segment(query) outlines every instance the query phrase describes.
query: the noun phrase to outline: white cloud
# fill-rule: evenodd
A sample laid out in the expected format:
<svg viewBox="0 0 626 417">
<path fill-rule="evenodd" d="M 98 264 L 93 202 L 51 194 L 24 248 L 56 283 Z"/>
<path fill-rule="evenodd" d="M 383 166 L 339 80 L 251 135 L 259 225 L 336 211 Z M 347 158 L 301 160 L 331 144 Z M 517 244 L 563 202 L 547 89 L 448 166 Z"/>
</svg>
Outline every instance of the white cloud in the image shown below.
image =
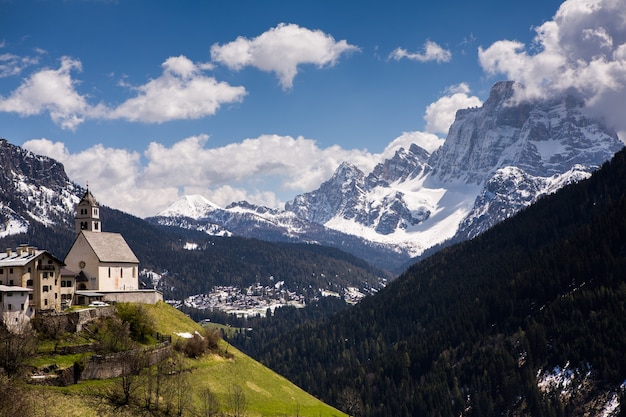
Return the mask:
<svg viewBox="0 0 626 417">
<path fill-rule="evenodd" d="M 146 161 L 143 165 L 140 153 L 98 145 L 71 155 L 63 143 L 42 139 L 28 141 L 22 146 L 36 153 L 50 156 L 62 162 L 71 180 L 84 185 L 87 181 L 101 203 L 143 217 L 154 215 L 185 194 L 201 194 L 224 206 L 233 201 L 246 200 L 252 203 L 275 207 L 282 206 L 282 202 L 296 194 L 314 189 L 331 176 L 338 165 L 343 161 L 351 161 L 365 170 L 371 170 L 380 157 L 361 150 L 346 150 L 336 146 L 323 149 L 318 147 L 315 141 L 299 137 L 266 135 L 216 148 L 207 147 L 209 136 L 201 135 L 187 138 L 168 146 L 152 142 L 142 155 Z"/>
<path fill-rule="evenodd" d="M 48 112 L 53 121 L 66 129 L 74 129 L 83 122 L 86 114 L 98 108 L 93 108 L 87 103 L 86 99 L 75 90 L 76 82 L 71 78 L 71 70 L 81 71 L 82 67 L 80 61 L 67 57 L 62 57 L 59 69 L 43 69 L 33 74 L 6 98 L 0 96 L 0 111 L 17 113 L 21 116 L 30 116 Z"/>
<path fill-rule="evenodd" d="M 32 65 L 36 65 L 39 61 L 37 57 L 22 57 L 9 53 L 0 54 L 0 78 L 6 78 L 6 77 L 19 75 L 25 68 Z"/>
<path fill-rule="evenodd" d="M 389 56 L 390 59 L 400 60 L 404 58 L 420 62 L 436 61 L 437 63 L 448 62 L 452 59 L 452 54 L 450 51 L 443 48 L 435 42 L 429 40 L 424 44 L 423 53 L 416 52 L 412 53 L 403 48 L 396 48 Z"/>
<path fill-rule="evenodd" d="M 109 107 L 102 104 L 94 105 L 89 103 L 86 96 L 79 93 L 76 88 L 79 82 L 72 78 L 72 71 L 81 72 L 82 66 L 81 61 L 63 56 L 59 69 L 45 69 L 35 72 L 7 97 L 0 97 L 0 111 L 17 113 L 21 116 L 31 116 L 48 112 L 52 120 L 63 128 L 74 130 L 87 119 L 123 119 L 135 122 L 156 123 L 185 119 L 196 119 L 214 115 L 222 104 L 240 102 L 247 93 L 244 87 L 235 87 L 202 74 L 202 71 L 213 68 L 210 63 L 195 63 L 183 56 L 169 58 L 162 64 L 163 72 L 161 76 L 137 87 L 132 87 L 124 81 L 121 85 L 129 88 L 137 94 L 116 107 Z"/>
<path fill-rule="evenodd" d="M 467 108 L 481 106 L 482 102 L 477 96 L 469 96 L 470 91 L 469 87 L 465 82 L 457 85 L 448 87 L 446 91 L 451 95 L 444 96 L 427 106 L 424 117 L 426 124 L 426 130 L 429 132 L 446 134 L 454 121 L 457 110 Z"/>
<path fill-rule="evenodd" d="M 211 68 L 206 64 L 196 64 L 184 56 L 169 57 L 163 64 L 163 74 L 158 78 L 154 79 L 143 85 L 135 88 L 136 96 L 124 102 L 108 113 L 107 117 L 113 119 L 123 119 L 151 123 L 160 123 L 168 121 L 186 119 L 196 119 L 208 116 L 214 115 L 222 104 L 227 103 L 240 102 L 247 93 L 244 87 L 234 87 L 224 82 L 218 82 L 212 77 L 208 77 L 202 74 L 203 68 Z"/>
<path fill-rule="evenodd" d="M 521 84 L 516 93 L 518 100 L 550 97 L 567 91 L 578 93 L 585 101 L 590 111 L 605 118 L 610 125 L 618 130 L 626 131 L 626 120 L 623 116 L 623 104 L 626 100 L 626 10 L 623 0 L 567 0 L 560 6 L 553 19 L 536 28 L 534 43 L 531 48 L 517 41 L 501 40 L 484 49 L 479 47 L 479 59 L 482 67 L 490 75 L 503 74 Z"/>
<path fill-rule="evenodd" d="M 281 24 L 252 39 L 239 37 L 234 41 L 222 45 L 216 44 L 212 45 L 211 50 L 212 60 L 235 70 L 239 70 L 247 66 L 252 66 L 267 72 L 273 72 L 277 75 L 283 89 L 290 89 L 293 85 L 293 81 L 298 71 L 298 66 L 305 64 L 311 64 L 316 65 L 320 68 L 327 66 L 334 66 L 343 54 L 360 50 L 356 46 L 348 44 L 345 40 L 337 41 L 331 36 L 319 30 L 312 30 L 293 24 Z"/>
<path fill-rule="evenodd" d="M 401 147 L 408 150 L 413 143 L 421 147 L 430 153 L 434 152 L 437 149 L 443 144 L 444 139 L 439 138 L 436 134 L 425 132 L 414 131 L 410 132 L 405 132 L 400 136 L 392 141 L 385 149 L 380 156 L 380 159 L 388 159 L 394 156 L 395 152 Z"/>
</svg>

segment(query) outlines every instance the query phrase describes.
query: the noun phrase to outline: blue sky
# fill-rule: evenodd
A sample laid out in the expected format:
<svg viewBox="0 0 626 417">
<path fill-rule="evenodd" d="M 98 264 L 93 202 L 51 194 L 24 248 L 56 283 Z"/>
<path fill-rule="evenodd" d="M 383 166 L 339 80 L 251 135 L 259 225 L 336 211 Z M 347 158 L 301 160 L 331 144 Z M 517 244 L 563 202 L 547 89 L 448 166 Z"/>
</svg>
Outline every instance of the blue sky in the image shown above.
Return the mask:
<svg viewBox="0 0 626 417">
<path fill-rule="evenodd" d="M 62 161 L 72 181 L 89 185 L 100 202 L 142 216 L 153 215 L 183 194 L 202 194 L 221 205 L 240 199 L 277 207 L 297 194 L 315 189 L 345 159 L 367 169 L 405 143 L 416 140 L 433 149 L 443 140 L 457 108 L 481 104 L 495 81 L 515 78 L 529 86 L 519 96 L 536 98 L 574 87 L 588 95 L 589 103 L 602 110 L 605 102 L 622 102 L 626 49 L 624 0 L 533 0 L 522 2 L 445 0 L 437 2 L 395 1 L 60 1 L 0 0 L 0 137 Z"/>
</svg>

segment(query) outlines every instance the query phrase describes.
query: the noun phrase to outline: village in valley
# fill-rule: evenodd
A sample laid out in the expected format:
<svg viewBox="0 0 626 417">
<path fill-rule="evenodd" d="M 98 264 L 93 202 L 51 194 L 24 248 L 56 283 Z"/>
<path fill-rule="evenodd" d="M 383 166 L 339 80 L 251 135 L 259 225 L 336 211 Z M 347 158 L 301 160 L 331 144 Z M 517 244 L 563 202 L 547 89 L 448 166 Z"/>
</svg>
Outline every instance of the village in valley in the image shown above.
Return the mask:
<svg viewBox="0 0 626 417">
<path fill-rule="evenodd" d="M 198 294 L 190 296 L 183 300 L 165 300 L 170 304 L 178 308 L 182 306 L 211 311 L 217 310 L 245 318 L 257 316 L 266 317 L 268 310 L 273 313 L 276 308 L 291 306 L 298 308 L 306 307 L 306 295 L 286 289 L 282 280 L 271 286 L 265 286 L 258 283 L 244 288 L 233 286 L 216 286 L 209 294 Z M 330 297 L 343 298 L 346 303 L 355 304 L 365 296 L 357 287 L 348 287 L 342 295 L 337 292 L 319 289 L 311 300 L 316 300 L 322 297 Z"/>
</svg>

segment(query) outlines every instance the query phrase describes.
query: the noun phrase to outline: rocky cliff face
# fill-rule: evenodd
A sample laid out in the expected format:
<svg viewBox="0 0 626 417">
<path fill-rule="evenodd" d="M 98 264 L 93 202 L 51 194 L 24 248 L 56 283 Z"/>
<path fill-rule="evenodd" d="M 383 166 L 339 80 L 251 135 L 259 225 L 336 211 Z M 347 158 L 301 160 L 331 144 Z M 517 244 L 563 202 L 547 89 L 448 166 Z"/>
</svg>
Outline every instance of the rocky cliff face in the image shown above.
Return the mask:
<svg viewBox="0 0 626 417">
<path fill-rule="evenodd" d="M 62 164 L 50 158 L 33 154 L 0 138 L 0 165 L 3 169 L 0 173 L 0 237 L 8 235 L 26 232 L 33 221 L 48 225 L 61 225 L 68 228 L 73 224 L 73 209 L 78 200 L 77 195 L 81 190 L 67 178 Z"/>
<path fill-rule="evenodd" d="M 615 134 L 600 123 L 588 117 L 584 112 L 583 103 L 570 96 L 555 100 L 516 104 L 512 101 L 514 82 L 502 82 L 494 85 L 489 98 L 481 108 L 459 110 L 444 145 L 434 153 L 429 161 L 437 178 L 447 182 L 461 180 L 467 183 L 483 183 L 498 169 L 508 166 L 518 167 L 531 175 L 544 177 L 562 174 L 577 164 L 591 168 L 599 166 L 623 146 Z"/>
</svg>

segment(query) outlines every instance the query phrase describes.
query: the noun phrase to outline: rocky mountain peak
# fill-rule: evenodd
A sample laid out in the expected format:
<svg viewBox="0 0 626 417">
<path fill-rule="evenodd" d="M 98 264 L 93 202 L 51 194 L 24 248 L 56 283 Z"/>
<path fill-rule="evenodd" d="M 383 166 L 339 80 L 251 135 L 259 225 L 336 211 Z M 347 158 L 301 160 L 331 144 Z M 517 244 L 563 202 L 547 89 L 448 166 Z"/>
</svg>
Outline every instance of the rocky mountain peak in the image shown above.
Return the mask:
<svg viewBox="0 0 626 417">
<path fill-rule="evenodd" d="M 587 116 L 581 102 L 574 97 L 566 96 L 550 100 L 538 100 L 533 102 L 515 103 L 511 101 L 515 86 L 514 82 L 503 82 L 493 85 L 489 99 L 480 107 L 457 111 L 456 118 L 442 147 L 435 151 L 429 161 L 435 176 L 446 182 L 461 181 L 466 183 L 483 184 L 498 168 L 509 165 L 520 166 L 531 170 L 533 175 L 544 176 L 566 171 L 574 164 L 597 166 L 612 156 L 622 146 L 614 133 Z"/>
<path fill-rule="evenodd" d="M 429 168 L 427 164 L 430 155 L 427 151 L 415 144 L 411 144 L 408 151 L 403 148 L 398 149 L 392 158 L 378 164 L 368 176 L 367 180 L 370 187 L 378 185 L 388 185 L 393 182 L 398 181 L 405 181 L 417 177 Z"/>
</svg>

